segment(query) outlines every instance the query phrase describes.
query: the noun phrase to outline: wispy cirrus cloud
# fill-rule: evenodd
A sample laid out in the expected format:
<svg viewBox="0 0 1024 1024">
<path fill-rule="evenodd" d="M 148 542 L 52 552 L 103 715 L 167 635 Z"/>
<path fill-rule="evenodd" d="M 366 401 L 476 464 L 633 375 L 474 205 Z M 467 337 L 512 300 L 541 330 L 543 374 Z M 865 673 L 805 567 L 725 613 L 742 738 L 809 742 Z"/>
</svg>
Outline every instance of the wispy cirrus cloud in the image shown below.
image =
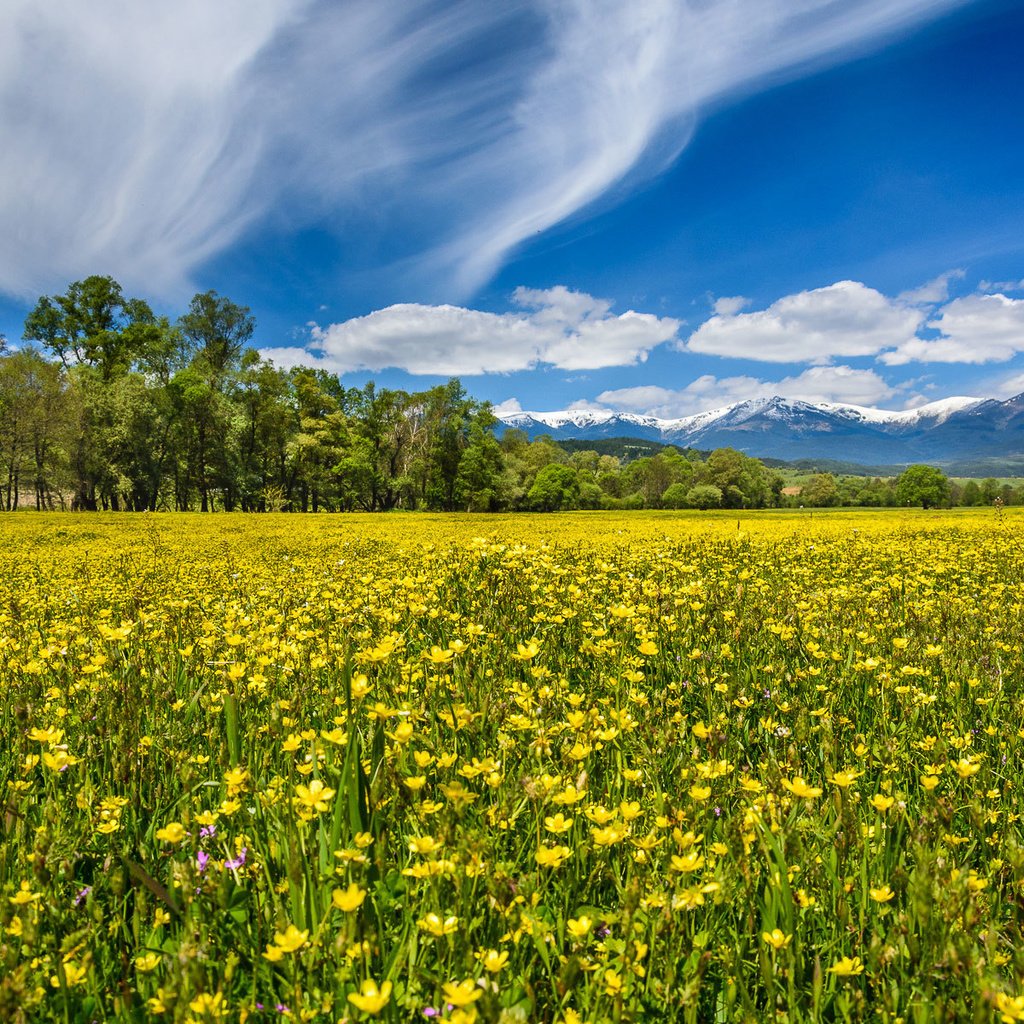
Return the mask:
<svg viewBox="0 0 1024 1024">
<path fill-rule="evenodd" d="M 161 295 L 181 289 L 202 261 L 228 248 L 257 223 L 273 222 L 285 233 L 315 222 L 342 237 L 355 220 L 391 243 L 382 246 L 410 277 L 441 283 L 454 295 L 470 294 L 524 241 L 571 216 L 624 182 L 657 172 L 685 147 L 702 108 L 738 91 L 832 61 L 967 0 L 723 0 L 683 3 L 673 0 L 526 0 L 487 5 L 473 0 L 408 0 L 404 4 L 318 0 L 185 0 L 173 5 L 100 0 L 85 6 L 72 0 L 7 0 L 0 19 L 0 292 L 27 295 L 100 270 Z"/>
</svg>

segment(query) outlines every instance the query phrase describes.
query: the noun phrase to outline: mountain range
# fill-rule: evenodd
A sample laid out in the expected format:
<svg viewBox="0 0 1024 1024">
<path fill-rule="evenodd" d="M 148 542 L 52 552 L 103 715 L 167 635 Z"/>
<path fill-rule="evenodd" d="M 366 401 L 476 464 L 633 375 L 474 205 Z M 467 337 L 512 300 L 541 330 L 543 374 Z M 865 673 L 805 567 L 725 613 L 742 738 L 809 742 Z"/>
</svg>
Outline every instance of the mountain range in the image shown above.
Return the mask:
<svg viewBox="0 0 1024 1024">
<path fill-rule="evenodd" d="M 907 411 L 890 411 L 837 403 L 811 403 L 777 396 L 743 401 L 687 417 L 671 419 L 601 410 L 578 409 L 555 412 L 514 412 L 501 415 L 499 430 L 513 428 L 524 431 L 531 439 L 546 433 L 556 440 L 626 437 L 701 449 L 732 447 L 755 457 L 779 459 L 830 459 L 863 464 L 903 465 L 920 462 L 944 466 L 971 460 L 996 460 L 1024 456 L 1024 394 L 1005 400 L 960 397 L 944 399 Z"/>
</svg>

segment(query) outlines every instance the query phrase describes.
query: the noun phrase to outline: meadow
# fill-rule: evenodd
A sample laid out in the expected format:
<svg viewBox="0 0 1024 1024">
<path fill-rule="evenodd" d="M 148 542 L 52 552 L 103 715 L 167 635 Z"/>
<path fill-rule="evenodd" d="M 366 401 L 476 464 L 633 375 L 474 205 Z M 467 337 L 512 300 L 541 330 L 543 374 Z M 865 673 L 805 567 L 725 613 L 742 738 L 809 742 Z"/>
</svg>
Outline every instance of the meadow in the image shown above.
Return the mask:
<svg viewBox="0 0 1024 1024">
<path fill-rule="evenodd" d="M 1024 854 L 1022 822 L 1024 516 L 1011 509 L 940 512 L 575 513 L 552 516 L 12 515 L 0 521 L 0 1019 L 18 1021 L 365 1021 L 536 1022 L 667 1021 L 1024 1021 Z"/>
</svg>

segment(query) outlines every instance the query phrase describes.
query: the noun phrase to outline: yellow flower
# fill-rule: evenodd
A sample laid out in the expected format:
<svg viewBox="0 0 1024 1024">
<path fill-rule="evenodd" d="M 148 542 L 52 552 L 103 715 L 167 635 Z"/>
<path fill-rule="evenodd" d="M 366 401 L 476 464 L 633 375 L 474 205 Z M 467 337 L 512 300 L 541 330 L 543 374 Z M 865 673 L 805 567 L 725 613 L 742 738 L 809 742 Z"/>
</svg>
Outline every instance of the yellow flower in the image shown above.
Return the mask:
<svg viewBox="0 0 1024 1024">
<path fill-rule="evenodd" d="M 26 881 L 22 881 L 18 890 L 15 895 L 8 898 L 10 903 L 16 905 L 25 905 L 29 903 L 37 901 L 41 898 L 41 894 L 32 891 L 30 883 Z"/>
<path fill-rule="evenodd" d="M 700 786 L 696 784 L 690 787 L 689 792 L 690 797 L 695 800 L 701 802 L 706 801 L 711 795 L 711 787 L 707 786 Z"/>
<path fill-rule="evenodd" d="M 428 835 L 411 837 L 408 843 L 410 852 L 417 854 L 427 854 L 435 852 L 441 848 L 443 844 L 432 836 Z"/>
<path fill-rule="evenodd" d="M 574 821 L 573 817 L 566 818 L 560 811 L 553 816 L 548 816 L 544 818 L 544 825 L 547 830 L 554 833 L 559 834 L 565 833 L 571 828 Z"/>
<path fill-rule="evenodd" d="M 844 957 L 828 968 L 828 972 L 840 977 L 855 976 L 863 973 L 864 967 L 859 956 L 852 957 Z"/>
<path fill-rule="evenodd" d="M 837 772 L 827 780 L 832 784 L 844 788 L 851 786 L 863 773 L 855 770 L 846 770 Z"/>
<path fill-rule="evenodd" d="M 797 776 L 792 780 L 782 779 L 782 785 L 796 797 L 807 799 L 813 799 L 819 797 L 822 793 L 822 788 L 810 786 L 801 776 Z"/>
<path fill-rule="evenodd" d="M 542 846 L 536 851 L 535 858 L 537 864 L 542 867 L 558 868 L 568 859 L 571 854 L 569 847 L 560 844 L 560 846 L 550 847 Z"/>
<path fill-rule="evenodd" d="M 454 655 L 453 651 L 443 649 L 434 644 L 429 651 L 424 652 L 422 656 L 424 660 L 436 665 L 441 665 L 446 664 L 451 661 Z"/>
<path fill-rule="evenodd" d="M 501 971 L 506 964 L 509 956 L 507 951 L 499 951 L 495 949 L 490 949 L 477 954 L 478 958 L 485 970 L 491 973 L 497 973 Z"/>
<path fill-rule="evenodd" d="M 967 779 L 978 773 L 980 769 L 980 765 L 966 758 L 962 758 L 953 765 L 961 779 Z"/>
<path fill-rule="evenodd" d="M 638 646 L 638 651 L 641 655 L 648 656 L 652 656 L 659 653 L 659 649 L 656 644 L 649 640 L 646 640 Z"/>
<path fill-rule="evenodd" d="M 769 932 L 765 930 L 762 934 L 763 941 L 769 945 L 775 950 L 779 950 L 788 946 L 793 938 L 792 934 L 785 934 L 780 929 L 776 928 Z"/>
<path fill-rule="evenodd" d="M 692 851 L 682 856 L 676 855 L 672 855 L 671 860 L 671 865 L 673 870 L 683 873 L 691 873 L 697 871 L 704 865 L 705 859 L 703 855 L 697 851 Z"/>
<path fill-rule="evenodd" d="M 417 923 L 422 930 L 427 931 L 438 937 L 450 934 L 456 930 L 458 926 L 458 917 L 453 915 L 442 919 L 437 913 L 429 913 L 422 918 Z"/>
<path fill-rule="evenodd" d="M 219 991 L 214 994 L 202 993 L 189 1003 L 189 1008 L 198 1016 L 220 1017 L 225 1015 L 227 1008 L 223 1002 L 223 994 Z"/>
<path fill-rule="evenodd" d="M 447 982 L 442 986 L 446 1001 L 456 1007 L 465 1007 L 478 999 L 484 994 L 472 977 L 459 982 Z"/>
<path fill-rule="evenodd" d="M 351 912 L 361 907 L 367 892 L 352 882 L 345 891 L 337 889 L 332 892 L 332 902 L 334 907 L 344 912 Z"/>
<path fill-rule="evenodd" d="M 152 971 L 157 967 L 160 962 L 161 958 L 159 954 L 154 952 L 149 952 L 135 957 L 135 965 L 137 970 L 142 973 L 147 973 Z"/>
<path fill-rule="evenodd" d="M 611 846 L 620 842 L 628 835 L 629 831 L 627 826 L 616 824 L 612 824 L 605 828 L 591 829 L 591 833 L 594 843 L 599 846 Z"/>
<path fill-rule="evenodd" d="M 275 932 L 275 942 L 278 948 L 285 952 L 291 953 L 296 951 L 305 945 L 310 931 L 297 929 L 294 924 L 289 924 L 287 928 L 284 932 Z"/>
<path fill-rule="evenodd" d="M 329 808 L 328 802 L 335 794 L 335 790 L 328 788 L 320 779 L 312 779 L 308 787 L 299 783 L 294 787 L 295 791 L 293 802 L 301 814 L 310 814 L 326 812 Z"/>
<path fill-rule="evenodd" d="M 881 794 L 875 794 L 869 801 L 874 808 L 881 813 L 887 812 L 895 803 L 895 798 L 889 796 L 885 796 Z"/>
<path fill-rule="evenodd" d="M 66 960 L 62 963 L 64 975 L 65 983 L 68 988 L 74 987 L 84 982 L 87 972 L 87 965 L 81 965 L 77 964 L 72 960 Z M 61 988 L 60 976 L 56 974 L 50 977 L 50 985 L 55 988 Z"/>
<path fill-rule="evenodd" d="M 592 918 L 582 914 L 579 918 L 567 920 L 567 928 L 572 937 L 578 940 L 583 939 L 590 931 L 593 925 Z"/>
<path fill-rule="evenodd" d="M 622 993 L 624 982 L 622 976 L 613 969 L 605 969 L 603 977 L 606 995 L 616 996 Z"/>
<path fill-rule="evenodd" d="M 1024 996 L 1010 996 L 1003 993 L 998 993 L 995 998 L 997 1011 L 1001 1014 L 1000 1021 L 1004 1024 L 1013 1024 L 1024 1020 Z"/>
<path fill-rule="evenodd" d="M 879 903 L 884 903 L 889 901 L 894 898 L 895 894 L 887 884 L 880 887 L 869 889 L 869 894 L 872 900 Z"/>
<path fill-rule="evenodd" d="M 932 775 L 922 775 L 920 781 L 923 788 L 929 792 L 935 789 L 939 784 L 940 780 L 938 776 Z"/>
<path fill-rule="evenodd" d="M 359 993 L 350 993 L 347 998 L 349 1002 L 365 1013 L 372 1015 L 378 1015 L 391 998 L 392 985 L 391 981 L 385 981 L 379 988 L 376 982 L 370 979 L 365 979 L 361 984 Z"/>
<path fill-rule="evenodd" d="M 158 830 L 155 834 L 157 839 L 174 844 L 180 843 L 188 834 L 182 824 L 175 821 Z"/>
<path fill-rule="evenodd" d="M 517 644 L 517 653 L 511 656 L 518 660 L 527 661 L 531 660 L 539 653 L 540 647 L 537 641 L 531 640 L 527 645 Z"/>
</svg>

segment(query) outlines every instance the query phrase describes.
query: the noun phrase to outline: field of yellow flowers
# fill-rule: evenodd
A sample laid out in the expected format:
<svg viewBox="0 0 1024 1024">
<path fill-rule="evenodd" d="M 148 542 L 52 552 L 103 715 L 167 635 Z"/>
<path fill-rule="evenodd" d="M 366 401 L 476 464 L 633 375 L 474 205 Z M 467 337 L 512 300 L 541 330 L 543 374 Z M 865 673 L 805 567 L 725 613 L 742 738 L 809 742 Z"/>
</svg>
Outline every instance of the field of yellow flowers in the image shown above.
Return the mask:
<svg viewBox="0 0 1024 1024">
<path fill-rule="evenodd" d="M 19 1021 L 542 1021 L 1024 1021 L 1024 852 L 1022 822 L 1024 516 L 993 512 L 901 513 L 579 514 L 550 517 L 401 516 L 13 516 L 0 523 L 0 1019 Z"/>
</svg>

